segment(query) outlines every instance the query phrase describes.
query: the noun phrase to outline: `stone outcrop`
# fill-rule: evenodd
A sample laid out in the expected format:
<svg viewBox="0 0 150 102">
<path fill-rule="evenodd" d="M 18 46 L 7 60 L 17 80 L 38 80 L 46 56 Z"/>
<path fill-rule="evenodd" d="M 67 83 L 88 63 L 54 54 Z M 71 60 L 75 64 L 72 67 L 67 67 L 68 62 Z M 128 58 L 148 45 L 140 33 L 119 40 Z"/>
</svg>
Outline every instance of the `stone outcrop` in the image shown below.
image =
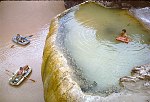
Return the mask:
<svg viewBox="0 0 150 102">
<path fill-rule="evenodd" d="M 150 64 L 148 64 L 146 65 L 138 66 L 132 69 L 131 74 L 131 76 L 127 76 L 120 78 L 120 84 L 124 86 L 124 83 L 127 82 L 136 82 L 142 80 L 144 80 L 146 82 L 142 84 L 145 86 L 150 86 Z"/>
<path fill-rule="evenodd" d="M 143 22 L 140 22 L 144 25 L 142 26 L 146 26 L 144 27 L 150 30 L 150 6 L 148 7 L 142 8 L 138 9 L 140 8 L 137 9 L 133 8 L 129 10 L 131 15 L 132 15 L 138 19 L 138 20 Z"/>
</svg>

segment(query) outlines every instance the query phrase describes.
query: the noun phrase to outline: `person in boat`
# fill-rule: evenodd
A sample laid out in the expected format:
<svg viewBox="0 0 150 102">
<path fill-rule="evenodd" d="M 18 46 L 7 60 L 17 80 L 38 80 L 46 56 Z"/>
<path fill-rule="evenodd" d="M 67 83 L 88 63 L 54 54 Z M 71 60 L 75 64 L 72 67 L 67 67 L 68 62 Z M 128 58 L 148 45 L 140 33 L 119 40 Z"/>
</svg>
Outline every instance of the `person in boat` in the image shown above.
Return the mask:
<svg viewBox="0 0 150 102">
<path fill-rule="evenodd" d="M 24 42 L 24 39 L 26 38 L 22 37 L 20 36 L 22 35 L 18 34 L 17 33 L 16 40 L 20 42 Z"/>
<path fill-rule="evenodd" d="M 20 67 L 20 68 L 16 75 L 12 78 L 12 82 L 15 83 L 16 83 L 21 79 L 24 72 L 24 71 L 23 67 Z"/>
<path fill-rule="evenodd" d="M 17 34 L 16 39 L 18 41 L 22 40 L 21 39 L 21 38 L 20 34 Z"/>
<path fill-rule="evenodd" d="M 120 35 L 121 37 L 128 38 L 126 33 L 126 29 L 123 29 Z"/>
<path fill-rule="evenodd" d="M 27 64 L 26 66 L 22 67 L 21 66 L 15 77 L 13 77 L 12 81 L 13 83 L 17 83 L 28 71 L 29 68 Z"/>
<path fill-rule="evenodd" d="M 20 67 L 20 69 L 17 73 L 17 75 L 23 75 L 27 73 L 29 68 L 27 64 L 26 66 L 22 67 Z"/>
<path fill-rule="evenodd" d="M 20 67 L 19 72 L 18 70 L 17 75 L 22 75 L 24 72 L 24 68 L 22 67 Z"/>
<path fill-rule="evenodd" d="M 27 65 L 22 68 L 24 68 L 24 72 L 23 74 L 24 76 L 27 72 L 28 73 L 29 66 Z"/>
</svg>

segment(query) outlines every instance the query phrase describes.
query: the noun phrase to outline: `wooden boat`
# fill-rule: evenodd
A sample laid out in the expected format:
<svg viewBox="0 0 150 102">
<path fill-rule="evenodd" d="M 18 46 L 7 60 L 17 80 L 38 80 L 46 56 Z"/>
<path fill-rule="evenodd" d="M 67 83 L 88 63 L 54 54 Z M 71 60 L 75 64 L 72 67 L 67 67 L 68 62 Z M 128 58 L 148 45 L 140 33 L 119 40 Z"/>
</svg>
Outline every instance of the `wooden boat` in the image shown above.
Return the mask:
<svg viewBox="0 0 150 102">
<path fill-rule="evenodd" d="M 16 37 L 18 36 L 14 36 L 12 39 L 12 41 L 16 43 L 24 46 L 30 43 L 30 40 L 25 37 L 21 36 L 23 39 L 23 41 L 22 42 L 17 40 Z"/>
<path fill-rule="evenodd" d="M 122 37 L 120 36 L 115 39 L 118 41 L 120 41 L 125 43 L 129 43 L 130 41 L 130 39 L 126 37 Z"/>
<path fill-rule="evenodd" d="M 24 80 L 25 78 L 26 80 L 26 78 L 32 71 L 31 67 L 30 67 L 27 65 L 21 68 L 25 68 L 23 69 L 24 71 L 21 75 L 18 75 L 18 72 L 20 71 L 20 67 L 14 74 L 13 72 L 13 76 L 9 79 L 9 84 L 15 86 L 17 86 L 21 84 Z M 26 69 L 27 70 L 25 70 L 25 69 Z"/>
</svg>

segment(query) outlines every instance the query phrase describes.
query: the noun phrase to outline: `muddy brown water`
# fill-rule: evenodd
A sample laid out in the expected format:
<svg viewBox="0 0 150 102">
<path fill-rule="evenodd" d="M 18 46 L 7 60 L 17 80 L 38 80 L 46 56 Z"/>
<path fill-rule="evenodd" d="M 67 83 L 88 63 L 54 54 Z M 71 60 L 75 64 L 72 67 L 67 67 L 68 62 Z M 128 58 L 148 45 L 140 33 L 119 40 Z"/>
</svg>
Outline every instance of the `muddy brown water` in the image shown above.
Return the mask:
<svg viewBox="0 0 150 102">
<path fill-rule="evenodd" d="M 44 102 L 43 93 L 43 87 L 41 77 L 41 67 L 43 50 L 46 36 L 49 30 L 49 24 L 51 19 L 55 16 L 65 10 L 63 1 L 29 1 L 31 2 L 25 1 L 3 1 L 1 2 L 0 3 L 0 102 Z M 22 66 L 26 65 L 27 64 L 32 67 L 32 74 L 28 77 L 36 80 L 36 84 L 31 82 L 32 81 L 26 80 L 18 87 L 13 87 L 8 84 L 8 79 L 9 79 L 11 75 L 10 73 L 6 74 L 5 70 L 7 69 L 13 72 L 17 70 L 20 66 Z M 24 47 L 17 45 L 11 41 L 12 36 L 16 35 L 16 33 L 19 33 L 25 36 L 33 35 L 34 36 L 30 38 L 31 42 L 28 46 Z M 13 44 L 15 48 L 10 48 Z"/>
</svg>

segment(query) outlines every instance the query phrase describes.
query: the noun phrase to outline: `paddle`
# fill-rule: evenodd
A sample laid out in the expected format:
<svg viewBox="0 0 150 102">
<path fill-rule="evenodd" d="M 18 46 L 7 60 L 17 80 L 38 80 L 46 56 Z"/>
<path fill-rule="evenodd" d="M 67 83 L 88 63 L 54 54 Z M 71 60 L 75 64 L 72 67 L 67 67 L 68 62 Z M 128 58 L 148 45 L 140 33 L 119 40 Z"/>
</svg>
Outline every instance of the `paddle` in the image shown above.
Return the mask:
<svg viewBox="0 0 150 102">
<path fill-rule="evenodd" d="M 34 35 L 30 35 L 25 37 L 24 38 L 32 37 Z M 13 45 L 9 48 L 14 48 L 16 46 L 14 45 Z"/>
<path fill-rule="evenodd" d="M 7 73 L 6 74 L 11 77 L 11 75 Z"/>
<path fill-rule="evenodd" d="M 14 48 L 15 45 L 12 45 L 11 48 Z"/>
<path fill-rule="evenodd" d="M 30 36 L 26 36 L 25 38 L 32 37 L 34 35 L 28 35 Z"/>
<path fill-rule="evenodd" d="M 35 80 L 32 79 L 29 79 L 30 78 L 24 77 L 25 78 L 28 80 L 32 81 L 32 82 L 36 82 Z M 14 73 L 8 70 L 4 70 L 14 75 Z M 23 77 L 23 76 L 22 76 Z"/>
</svg>

